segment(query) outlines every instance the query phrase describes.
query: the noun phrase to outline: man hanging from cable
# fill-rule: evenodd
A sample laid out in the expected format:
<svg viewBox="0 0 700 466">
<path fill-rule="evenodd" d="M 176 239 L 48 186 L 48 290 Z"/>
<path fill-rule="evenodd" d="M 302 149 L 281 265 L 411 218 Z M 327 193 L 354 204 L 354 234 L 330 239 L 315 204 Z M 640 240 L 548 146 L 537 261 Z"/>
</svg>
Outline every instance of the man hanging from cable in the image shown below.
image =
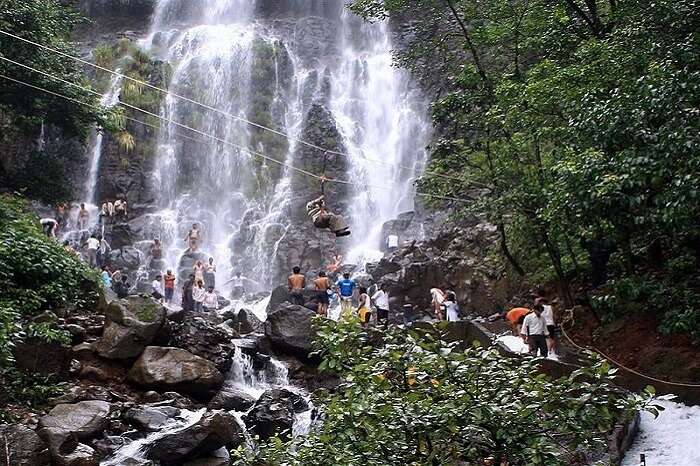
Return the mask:
<svg viewBox="0 0 700 466">
<path fill-rule="evenodd" d="M 322 195 L 316 199 L 309 202 L 306 206 L 307 214 L 312 220 L 315 227 L 322 229 L 327 229 L 334 233 L 338 237 L 350 236 L 351 232 L 347 223 L 342 215 L 335 214 L 328 209 L 325 203 L 324 185 L 327 180 L 325 177 L 321 177 L 321 187 Z"/>
</svg>

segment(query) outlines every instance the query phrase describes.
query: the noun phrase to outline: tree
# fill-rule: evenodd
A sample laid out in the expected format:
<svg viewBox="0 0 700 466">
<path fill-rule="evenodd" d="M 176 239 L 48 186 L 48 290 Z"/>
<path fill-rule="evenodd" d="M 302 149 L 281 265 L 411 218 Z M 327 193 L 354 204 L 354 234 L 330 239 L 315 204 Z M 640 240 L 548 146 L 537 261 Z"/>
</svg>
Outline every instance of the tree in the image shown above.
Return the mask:
<svg viewBox="0 0 700 466">
<path fill-rule="evenodd" d="M 0 74 L 61 94 L 78 102 L 71 101 L 33 89 L 12 81 L 0 78 L 0 110 L 14 124 L 30 130 L 43 122 L 61 128 L 68 137 L 78 135 L 83 140 L 92 124 L 108 125 L 108 113 L 99 108 L 99 97 L 86 91 L 4 60 L 0 60 Z M 57 0 L 2 0 L 0 4 L 0 30 L 16 35 L 74 56 L 78 53 L 70 40 L 70 35 L 81 18 L 73 8 Z M 0 33 L 0 56 L 84 87 L 91 87 L 79 63 L 71 59 Z"/>
<path fill-rule="evenodd" d="M 560 286 L 560 295 L 571 304 L 570 281 L 579 271 L 587 252 L 582 246 L 596 237 L 615 244 L 613 281 L 605 296 L 615 295 L 616 279 L 632 278 L 638 282 L 655 282 L 693 291 L 681 300 L 685 328 L 699 317 L 686 303 L 698 294 L 698 272 L 692 272 L 676 285 L 672 285 L 670 264 L 690 260 L 698 269 L 700 213 L 700 119 L 697 114 L 700 102 L 700 8 L 697 0 L 624 2 L 593 0 L 520 0 L 512 1 L 452 0 L 356 0 L 351 8 L 371 21 L 399 13 L 414 19 L 415 39 L 398 52 L 399 64 L 410 67 L 420 78 L 429 79 L 437 68 L 441 71 L 443 92 L 433 104 L 433 116 L 441 137 L 433 144 L 432 171 L 460 177 L 464 182 L 448 183 L 430 174 L 420 181 L 423 190 L 455 197 L 474 186 L 485 187 L 488 194 L 469 207 L 499 226 L 503 253 L 516 270 L 541 279 L 552 275 Z M 671 305 L 652 308 L 665 318 Z"/>
<path fill-rule="evenodd" d="M 599 360 L 555 381 L 539 372 L 537 359 L 505 358 L 494 348 L 447 343 L 439 331 L 402 330 L 395 328 L 365 332 L 357 322 L 335 322 L 318 318 L 316 343 L 323 358 L 321 368 L 338 374 L 343 380 L 337 392 L 315 401 L 322 413 L 321 420 L 308 437 L 299 437 L 286 444 L 277 439 L 254 453 L 239 449 L 235 464 L 296 465 L 360 464 L 367 465 L 434 465 L 483 464 L 486 459 L 492 464 L 566 464 L 576 452 L 603 445 L 606 433 L 618 419 L 648 404 L 649 395 L 629 395 L 612 384 L 613 369 Z"/>
</svg>

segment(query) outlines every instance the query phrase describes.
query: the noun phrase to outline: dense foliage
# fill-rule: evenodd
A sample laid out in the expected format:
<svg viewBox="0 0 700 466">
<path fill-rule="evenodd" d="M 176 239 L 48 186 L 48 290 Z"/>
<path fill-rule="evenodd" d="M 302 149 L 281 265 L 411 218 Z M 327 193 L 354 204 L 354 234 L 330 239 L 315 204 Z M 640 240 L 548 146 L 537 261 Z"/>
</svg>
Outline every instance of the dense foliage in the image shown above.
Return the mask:
<svg viewBox="0 0 700 466">
<path fill-rule="evenodd" d="M 436 332 L 394 329 L 364 331 L 357 322 L 336 322 L 317 319 L 317 344 L 323 359 L 321 368 L 338 374 L 343 382 L 337 393 L 315 400 L 323 416 L 307 437 L 298 437 L 287 444 L 277 439 L 254 453 L 239 450 L 236 464 L 257 465 L 387 465 L 529 464 L 564 465 L 580 452 L 603 447 L 606 433 L 620 416 L 648 404 L 648 395 L 627 395 L 611 384 L 612 371 L 605 362 L 597 361 L 555 381 L 539 372 L 536 359 L 504 358 L 495 348 L 467 347 L 445 342 Z"/>
<path fill-rule="evenodd" d="M 406 49 L 398 51 L 399 61 L 429 81 L 439 69 L 446 81 L 438 83 L 446 90 L 434 104 L 434 118 L 443 137 L 433 146 L 433 169 L 458 179 L 430 176 L 422 181 L 423 189 L 458 197 L 478 187 L 489 193 L 472 205 L 500 228 L 503 253 L 518 273 L 539 279 L 556 276 L 565 301 L 572 302 L 569 282 L 591 263 L 595 286 L 605 281 L 605 265 L 611 253 L 612 284 L 598 291 L 593 304 L 603 312 L 615 314 L 641 307 L 659 313 L 663 329 L 690 331 L 700 338 L 698 319 L 700 234 L 700 3 L 696 0 L 643 0 L 629 3 L 612 0 L 390 0 L 356 0 L 351 8 L 373 21 L 398 12 L 414 19 L 415 37 Z"/>
<path fill-rule="evenodd" d="M 46 341 L 65 342 L 67 336 L 48 325 L 34 323 L 31 319 L 44 311 L 63 307 L 71 309 L 94 306 L 99 297 L 99 281 L 96 273 L 87 267 L 79 257 L 42 233 L 38 220 L 29 210 L 29 206 L 21 199 L 3 195 L 0 199 L 0 381 L 2 385 L 15 383 L 18 379 L 13 366 L 13 347 L 28 338 L 36 338 Z M 11 395 L 3 392 L 3 397 Z"/>
</svg>

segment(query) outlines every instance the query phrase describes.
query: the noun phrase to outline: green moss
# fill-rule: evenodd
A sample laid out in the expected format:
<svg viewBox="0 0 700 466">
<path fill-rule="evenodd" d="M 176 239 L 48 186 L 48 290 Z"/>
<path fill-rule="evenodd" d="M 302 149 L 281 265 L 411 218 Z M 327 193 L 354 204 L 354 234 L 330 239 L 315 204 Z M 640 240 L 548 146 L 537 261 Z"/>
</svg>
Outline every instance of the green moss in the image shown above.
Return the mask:
<svg viewBox="0 0 700 466">
<path fill-rule="evenodd" d="M 149 323 L 154 321 L 157 314 L 158 306 L 154 303 L 150 302 L 146 302 L 143 306 L 139 307 L 139 309 L 134 313 L 140 321 Z"/>
</svg>

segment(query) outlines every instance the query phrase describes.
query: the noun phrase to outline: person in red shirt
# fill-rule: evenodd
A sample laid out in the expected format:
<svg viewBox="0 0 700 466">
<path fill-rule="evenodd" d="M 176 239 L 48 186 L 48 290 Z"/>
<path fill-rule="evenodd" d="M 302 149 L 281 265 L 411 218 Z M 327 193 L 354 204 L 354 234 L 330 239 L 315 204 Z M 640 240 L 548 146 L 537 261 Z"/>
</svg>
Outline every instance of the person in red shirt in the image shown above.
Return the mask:
<svg viewBox="0 0 700 466">
<path fill-rule="evenodd" d="M 167 303 L 171 303 L 174 293 L 176 277 L 171 270 L 167 270 L 167 271 L 163 278 L 164 283 L 165 301 Z"/>
<path fill-rule="evenodd" d="M 521 327 L 526 315 L 530 313 L 530 309 L 523 307 L 516 307 L 507 312 L 504 316 L 504 320 L 508 322 L 515 336 L 521 336 Z"/>
</svg>

